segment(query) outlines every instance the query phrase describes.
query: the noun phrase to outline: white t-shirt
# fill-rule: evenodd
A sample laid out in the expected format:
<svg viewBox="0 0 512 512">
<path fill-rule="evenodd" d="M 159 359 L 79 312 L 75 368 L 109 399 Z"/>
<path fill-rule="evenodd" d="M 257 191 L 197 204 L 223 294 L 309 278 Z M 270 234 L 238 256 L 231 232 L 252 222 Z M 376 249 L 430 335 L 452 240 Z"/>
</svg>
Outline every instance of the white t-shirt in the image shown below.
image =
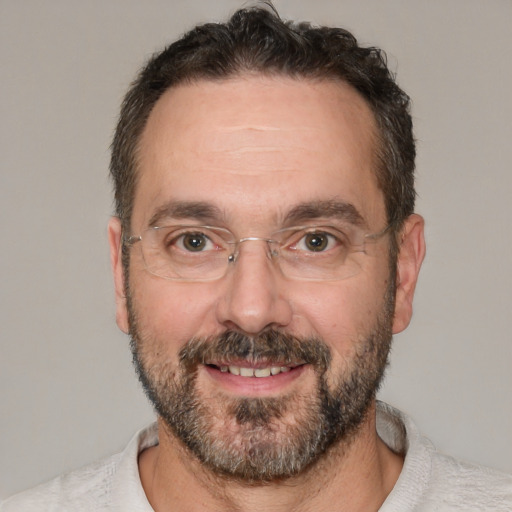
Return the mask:
<svg viewBox="0 0 512 512">
<path fill-rule="evenodd" d="M 380 437 L 393 451 L 405 454 L 405 462 L 398 480 L 379 512 L 410 512 L 491 511 L 512 512 L 512 476 L 480 466 L 465 463 L 437 452 L 430 441 L 421 435 L 414 424 L 406 415 L 386 404 L 377 402 L 377 429 Z M 158 443 L 156 423 L 136 434 L 123 452 L 83 468 L 61 476 L 49 482 L 9 498 L 0 505 L 0 512 L 111 512 L 154 512 L 146 498 L 138 472 L 138 454 L 145 449 Z"/>
</svg>

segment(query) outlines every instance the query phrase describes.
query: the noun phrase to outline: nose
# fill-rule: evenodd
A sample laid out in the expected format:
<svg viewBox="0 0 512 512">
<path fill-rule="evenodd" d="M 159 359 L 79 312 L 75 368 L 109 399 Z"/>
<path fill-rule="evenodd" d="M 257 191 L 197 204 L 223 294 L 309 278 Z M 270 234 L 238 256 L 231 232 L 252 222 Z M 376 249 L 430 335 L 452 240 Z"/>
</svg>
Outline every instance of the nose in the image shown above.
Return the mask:
<svg viewBox="0 0 512 512">
<path fill-rule="evenodd" d="M 292 320 L 292 310 L 291 303 L 288 297 L 286 283 L 279 270 L 268 254 L 268 248 L 265 241 L 253 242 L 249 244 L 241 244 L 235 261 L 231 263 L 228 272 L 223 281 L 222 296 L 217 305 L 217 318 L 218 322 L 228 328 L 240 331 L 248 335 L 255 335 L 271 327 L 275 328 L 287 326 Z"/>
</svg>

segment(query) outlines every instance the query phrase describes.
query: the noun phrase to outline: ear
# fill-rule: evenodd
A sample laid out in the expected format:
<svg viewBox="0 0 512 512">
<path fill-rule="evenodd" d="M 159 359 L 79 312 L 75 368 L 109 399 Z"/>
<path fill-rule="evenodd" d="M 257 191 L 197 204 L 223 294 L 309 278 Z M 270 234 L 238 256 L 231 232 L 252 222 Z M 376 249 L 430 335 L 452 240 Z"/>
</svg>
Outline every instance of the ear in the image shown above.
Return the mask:
<svg viewBox="0 0 512 512">
<path fill-rule="evenodd" d="M 396 291 L 395 310 L 393 324 L 393 335 L 402 331 L 409 325 L 412 315 L 412 304 L 416 285 L 421 265 L 425 255 L 424 224 L 424 220 L 420 215 L 414 214 L 406 219 L 400 235 L 399 250 L 397 261 Z"/>
<path fill-rule="evenodd" d="M 110 248 L 110 260 L 114 279 L 116 307 L 116 321 L 119 328 L 125 333 L 129 333 L 128 314 L 126 304 L 124 271 L 122 261 L 122 230 L 120 218 L 112 217 L 108 224 L 108 236 Z"/>
</svg>

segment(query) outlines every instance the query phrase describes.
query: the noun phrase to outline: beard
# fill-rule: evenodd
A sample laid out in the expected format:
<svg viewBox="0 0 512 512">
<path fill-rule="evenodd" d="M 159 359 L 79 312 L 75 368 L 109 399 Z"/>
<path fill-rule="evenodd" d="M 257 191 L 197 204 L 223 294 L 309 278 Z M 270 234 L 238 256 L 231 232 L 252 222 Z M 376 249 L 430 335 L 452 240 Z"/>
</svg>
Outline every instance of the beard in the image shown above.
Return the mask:
<svg viewBox="0 0 512 512">
<path fill-rule="evenodd" d="M 390 286 L 386 294 L 383 308 L 369 332 L 353 341 L 353 355 L 335 375 L 331 369 L 331 350 L 323 340 L 315 337 L 296 337 L 277 330 L 268 330 L 255 337 L 248 337 L 236 331 L 229 331 L 217 336 L 190 339 L 179 352 L 178 364 L 164 361 L 148 347 L 160 345 L 154 340 L 138 330 L 136 313 L 131 297 L 127 294 L 133 361 L 144 390 L 169 433 L 181 442 L 204 466 L 215 474 L 250 484 L 263 483 L 292 477 L 308 469 L 331 448 L 343 444 L 348 445 L 363 422 L 380 386 L 387 363 L 392 336 L 392 322 L 394 306 L 394 289 Z M 247 366 L 265 362 L 266 367 L 273 361 L 301 362 L 314 368 L 315 390 L 295 391 L 279 397 L 230 397 L 220 392 L 205 394 L 198 382 L 198 369 L 212 361 L 247 361 Z"/>
</svg>

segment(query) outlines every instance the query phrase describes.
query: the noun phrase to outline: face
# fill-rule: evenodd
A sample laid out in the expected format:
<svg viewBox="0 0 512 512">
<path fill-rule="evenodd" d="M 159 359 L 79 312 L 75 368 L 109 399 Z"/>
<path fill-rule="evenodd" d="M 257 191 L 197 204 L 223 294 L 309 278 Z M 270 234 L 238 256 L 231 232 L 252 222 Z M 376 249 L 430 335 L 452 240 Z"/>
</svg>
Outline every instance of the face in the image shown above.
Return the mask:
<svg viewBox="0 0 512 512">
<path fill-rule="evenodd" d="M 273 258 L 269 258 L 266 242 L 255 239 L 242 244 L 238 256 L 221 279 L 196 282 L 166 280 L 148 272 L 137 246 L 130 248 L 128 298 L 124 299 L 124 275 L 119 255 L 120 223 L 111 221 L 110 236 L 118 299 L 118 325 L 132 336 L 136 362 L 142 382 L 171 435 L 179 438 L 210 470 L 252 481 L 286 477 L 304 470 L 333 444 L 347 442 L 364 420 L 385 366 L 392 331 L 402 329 L 408 321 L 408 302 L 416 281 L 414 271 L 404 273 L 399 289 L 411 281 L 408 295 L 395 289 L 395 279 L 390 273 L 389 236 L 382 236 L 367 252 L 358 254 L 358 272 L 341 280 L 302 280 L 285 278 Z M 151 113 L 140 143 L 139 174 L 132 219 L 132 234 L 138 235 L 151 226 L 168 224 L 207 225 L 228 229 L 239 239 L 246 237 L 269 238 L 272 233 L 291 225 L 335 225 L 350 222 L 368 233 L 378 233 L 386 227 L 384 201 L 373 174 L 374 118 L 363 100 L 350 87 L 339 83 L 250 76 L 219 82 L 202 81 L 170 89 L 159 101 Z"/>
</svg>

